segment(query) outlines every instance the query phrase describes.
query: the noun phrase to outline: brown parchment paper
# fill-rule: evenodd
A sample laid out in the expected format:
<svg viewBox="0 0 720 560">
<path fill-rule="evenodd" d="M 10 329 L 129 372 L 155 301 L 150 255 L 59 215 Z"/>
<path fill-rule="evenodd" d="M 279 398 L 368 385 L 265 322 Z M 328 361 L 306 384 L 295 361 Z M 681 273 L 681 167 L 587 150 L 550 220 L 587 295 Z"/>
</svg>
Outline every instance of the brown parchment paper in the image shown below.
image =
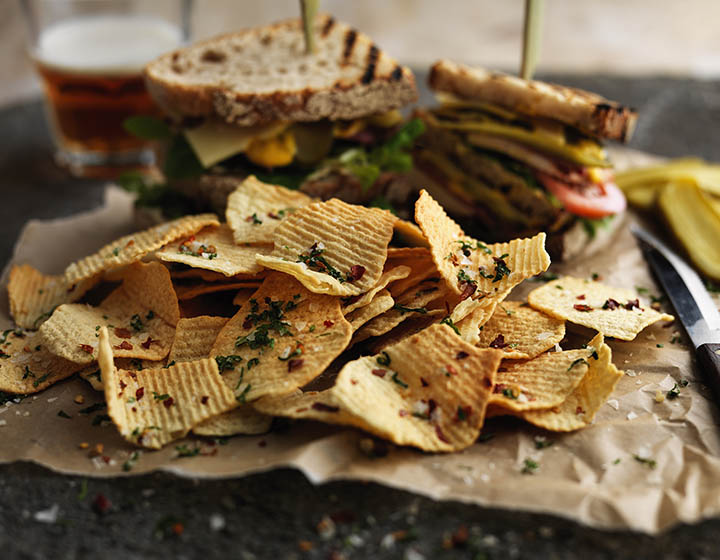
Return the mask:
<svg viewBox="0 0 720 560">
<path fill-rule="evenodd" d="M 552 513 L 600 528 L 625 528 L 654 533 L 682 521 L 689 522 L 720 514 L 720 425 L 716 411 L 700 381 L 690 347 L 679 323 L 667 329 L 659 325 L 648 328 L 633 342 L 610 341 L 615 365 L 626 372 L 609 402 L 602 407 L 592 426 L 573 434 L 549 434 L 517 421 L 491 420 L 483 431 L 495 436 L 460 453 L 444 455 L 425 454 L 408 448 L 392 448 L 386 457 L 371 459 L 358 450 L 362 432 L 309 422 L 292 424 L 289 429 L 260 436 L 230 438 L 225 445 L 202 443 L 203 453 L 215 453 L 180 459 L 173 444 L 158 452 L 142 451 L 129 474 L 121 467 L 135 449 L 121 439 L 110 423 L 92 424 L 99 412 L 83 415 L 79 410 L 104 399 L 85 382 L 73 377 L 19 403 L 0 407 L 0 462 L 30 460 L 60 472 L 96 476 L 122 476 L 160 469 L 191 477 L 233 477 L 284 466 L 299 468 L 315 484 L 335 479 L 370 480 L 441 499 L 454 499 L 483 505 Z M 17 244 L 12 262 L 32 264 L 45 273 L 59 273 L 71 261 L 134 229 L 131 199 L 117 188 L 109 187 L 104 207 L 87 214 L 49 222 L 29 221 Z M 628 287 L 641 286 L 660 294 L 625 223 L 607 249 L 551 271 L 587 277 L 597 272 L 605 283 Z M 666 392 L 681 378 L 691 382 L 675 400 L 655 401 L 656 391 Z M 614 156 L 619 167 L 651 161 L 642 154 L 623 151 Z M 0 328 L 11 326 L 5 288 L 0 307 Z M 77 445 L 103 443 L 103 456 L 92 458 Z M 520 473 L 527 457 L 541 465 L 534 475 Z M 510 299 L 520 299 L 537 284 L 526 282 Z M 536 437 L 552 441 L 553 445 L 537 450 Z M 655 469 L 634 459 L 634 455 L 655 460 Z M 574 335 L 589 340 L 593 332 L 579 330 Z M 80 406 L 72 399 L 82 394 L 86 401 Z M 198 439 L 177 443 L 195 447 Z M 72 418 L 58 417 L 60 409 Z M 680 333 L 681 342 L 669 343 Z"/>
</svg>

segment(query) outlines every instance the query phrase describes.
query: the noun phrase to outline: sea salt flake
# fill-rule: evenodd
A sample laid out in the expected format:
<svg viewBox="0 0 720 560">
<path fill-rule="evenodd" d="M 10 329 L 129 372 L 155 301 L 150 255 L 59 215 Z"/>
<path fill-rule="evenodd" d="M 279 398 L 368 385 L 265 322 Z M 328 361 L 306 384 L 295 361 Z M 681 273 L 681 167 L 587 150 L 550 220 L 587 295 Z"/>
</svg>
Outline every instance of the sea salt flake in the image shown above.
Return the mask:
<svg viewBox="0 0 720 560">
<path fill-rule="evenodd" d="M 47 523 L 52 524 L 56 522 L 58 517 L 59 509 L 59 504 L 54 504 L 46 510 L 41 510 L 34 513 L 33 518 L 37 521 L 43 523 Z"/>
<path fill-rule="evenodd" d="M 619 410 L 619 403 L 617 399 L 611 399 L 607 401 L 607 405 L 608 405 L 615 410 Z"/>
<path fill-rule="evenodd" d="M 630 411 L 627 415 L 627 420 L 632 420 L 638 417 L 638 416 L 634 411 Z"/>
</svg>

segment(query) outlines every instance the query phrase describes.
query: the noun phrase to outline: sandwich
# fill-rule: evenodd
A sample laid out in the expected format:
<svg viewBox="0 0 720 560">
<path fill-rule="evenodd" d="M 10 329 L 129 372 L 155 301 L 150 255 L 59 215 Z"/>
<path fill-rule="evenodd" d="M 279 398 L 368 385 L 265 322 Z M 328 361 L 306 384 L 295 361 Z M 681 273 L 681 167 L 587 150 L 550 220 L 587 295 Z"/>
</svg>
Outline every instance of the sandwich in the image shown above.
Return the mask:
<svg viewBox="0 0 720 560">
<path fill-rule="evenodd" d="M 637 116 L 636 111 L 589 92 L 465 66 L 442 59 L 432 67 L 428 82 L 439 100 L 439 107 L 415 112 L 424 121 L 426 132 L 417 140 L 414 152 L 415 167 L 421 171 L 426 188 L 448 209 L 467 231 L 489 242 L 505 241 L 545 231 L 548 235 L 548 249 L 555 260 L 567 259 L 582 251 L 592 251 L 606 241 L 620 222 L 626 206 L 625 198 L 614 182 L 612 167 L 601 142 L 605 139 L 626 142 L 632 134 Z"/>
<path fill-rule="evenodd" d="M 131 118 L 125 126 L 137 135 L 160 141 L 159 158 L 165 184 L 149 186 L 133 177 L 124 184 L 141 195 L 139 200 L 173 210 L 179 197 L 193 206 L 192 210 L 224 211 L 227 196 L 246 176 L 253 175 L 265 182 L 296 188 L 320 199 L 337 197 L 354 204 L 405 206 L 412 193 L 401 175 L 412 167 L 412 142 L 422 131 L 422 121 L 405 122 L 399 109 L 418 98 L 413 74 L 374 44 L 368 36 L 324 13 L 314 21 L 316 52 L 306 53 L 301 19 L 296 19 L 219 36 L 163 55 L 146 66 L 144 73 L 149 92 L 166 117 L 163 122 L 143 117 Z M 177 214 L 189 209 L 177 208 Z"/>
</svg>

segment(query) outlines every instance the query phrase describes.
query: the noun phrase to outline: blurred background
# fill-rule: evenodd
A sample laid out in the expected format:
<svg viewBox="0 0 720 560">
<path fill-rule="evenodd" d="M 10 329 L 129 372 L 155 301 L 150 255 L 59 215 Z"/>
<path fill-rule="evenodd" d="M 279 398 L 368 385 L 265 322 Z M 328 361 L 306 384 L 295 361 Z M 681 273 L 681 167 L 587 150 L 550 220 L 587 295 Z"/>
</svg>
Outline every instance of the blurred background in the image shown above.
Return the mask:
<svg viewBox="0 0 720 560">
<path fill-rule="evenodd" d="M 631 76 L 670 76 L 708 79 L 720 77 L 720 33 L 716 30 L 720 17 L 720 3 L 716 0 L 692 0 L 681 2 L 654 2 L 647 0 L 546 0 L 538 73 L 598 73 Z M 422 69 L 441 57 L 515 72 L 519 66 L 524 0 L 392 0 L 320 0 L 321 9 L 332 13 L 367 33 L 382 47 L 402 62 Z M 17 0 L 0 0 L 0 104 L 4 105 L 39 95 L 40 83 L 25 52 L 25 29 Z M 201 0 L 196 2 L 193 18 L 193 38 L 197 39 L 228 31 L 298 16 L 298 0 Z"/>
</svg>

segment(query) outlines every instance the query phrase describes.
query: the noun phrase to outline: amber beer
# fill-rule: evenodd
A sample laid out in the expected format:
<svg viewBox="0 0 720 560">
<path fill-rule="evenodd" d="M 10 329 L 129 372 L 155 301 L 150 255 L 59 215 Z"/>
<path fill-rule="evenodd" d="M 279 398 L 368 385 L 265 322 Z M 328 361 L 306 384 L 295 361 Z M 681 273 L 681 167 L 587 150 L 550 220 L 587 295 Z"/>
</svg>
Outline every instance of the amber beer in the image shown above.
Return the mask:
<svg viewBox="0 0 720 560">
<path fill-rule="evenodd" d="M 93 174 L 89 169 L 94 165 L 99 172 L 101 168 L 141 163 L 145 142 L 127 133 L 123 127 L 123 120 L 132 115 L 157 114 L 157 110 L 147 92 L 141 73 L 145 63 L 162 53 L 177 47 L 181 40 L 180 30 L 167 22 L 146 17 L 117 15 L 68 19 L 44 30 L 38 41 L 35 60 L 45 88 L 48 114 L 60 152 L 60 159 L 80 174 Z"/>
</svg>

